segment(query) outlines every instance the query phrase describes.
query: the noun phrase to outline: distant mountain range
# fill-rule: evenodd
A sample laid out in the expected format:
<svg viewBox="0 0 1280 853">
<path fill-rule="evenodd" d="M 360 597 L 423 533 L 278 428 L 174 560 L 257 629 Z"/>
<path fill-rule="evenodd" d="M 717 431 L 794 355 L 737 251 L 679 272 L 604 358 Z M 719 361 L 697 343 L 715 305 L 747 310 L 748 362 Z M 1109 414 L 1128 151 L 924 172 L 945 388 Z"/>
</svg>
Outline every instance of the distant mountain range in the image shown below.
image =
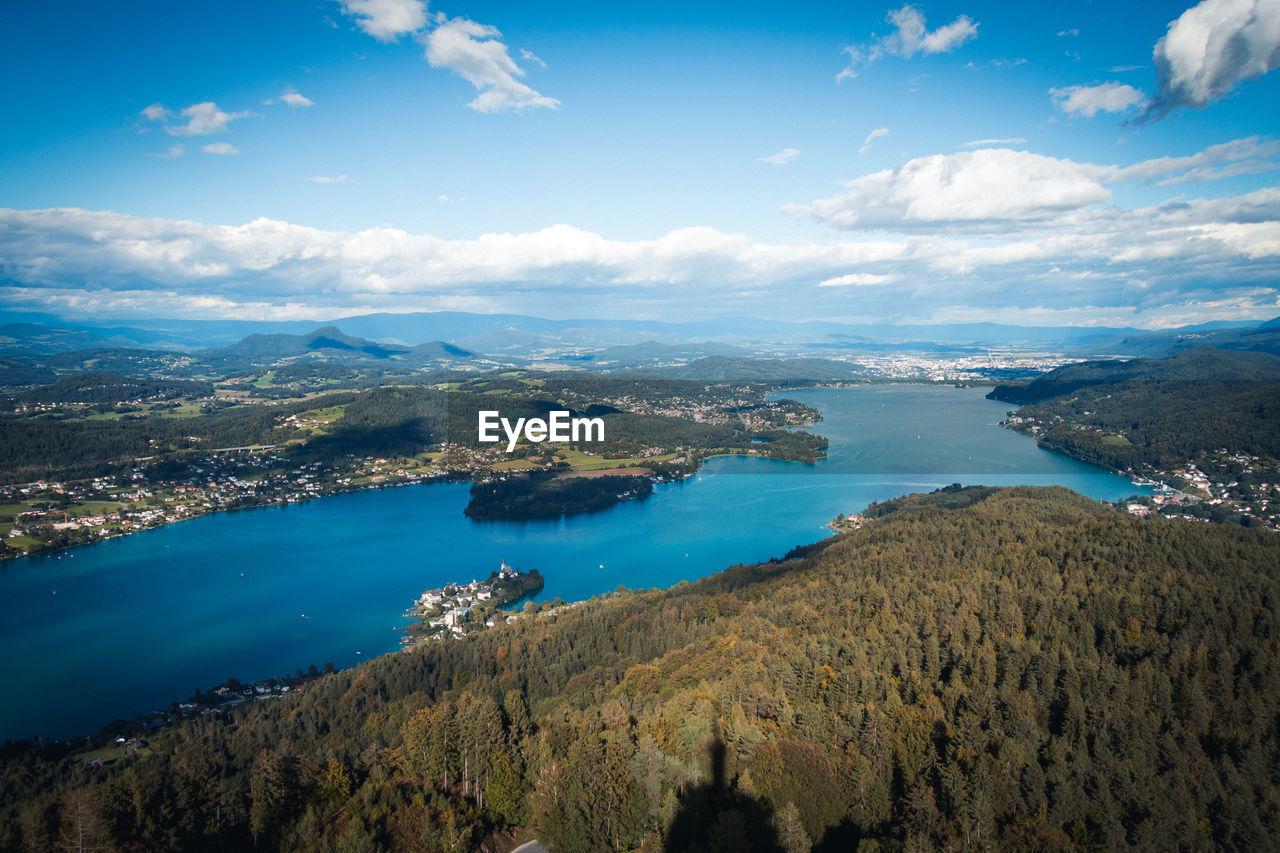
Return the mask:
<svg viewBox="0 0 1280 853">
<path fill-rule="evenodd" d="M 802 323 L 743 318 L 683 321 L 596 319 L 553 320 L 522 315 L 451 312 L 364 315 L 340 318 L 321 325 L 309 321 L 259 322 L 233 320 L 139 320 L 128 325 L 1 311 L 0 355 L 45 355 L 76 350 L 125 348 L 195 353 L 221 367 L 292 358 L 450 365 L 469 363 L 485 352 L 500 362 L 518 365 L 549 361 L 597 369 L 654 369 L 713 357 L 843 357 L 901 351 L 968 355 L 995 349 L 1045 350 L 1078 356 L 1161 357 L 1198 347 L 1280 354 L 1280 318 L 1261 324 L 1230 322 L 1192 326 L 1164 331 L 1095 327 L 1030 327 L 985 323 L 925 325 L 859 325 L 819 321 Z"/>
</svg>

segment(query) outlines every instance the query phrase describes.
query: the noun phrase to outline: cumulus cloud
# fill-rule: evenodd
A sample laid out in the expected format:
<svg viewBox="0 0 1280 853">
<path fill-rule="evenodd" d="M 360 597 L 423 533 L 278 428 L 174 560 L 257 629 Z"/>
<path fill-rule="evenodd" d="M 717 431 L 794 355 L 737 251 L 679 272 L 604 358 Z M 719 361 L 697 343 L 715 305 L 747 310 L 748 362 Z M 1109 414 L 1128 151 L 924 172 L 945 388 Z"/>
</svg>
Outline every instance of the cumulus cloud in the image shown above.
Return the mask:
<svg viewBox="0 0 1280 853">
<path fill-rule="evenodd" d="M 805 204 L 785 205 L 782 211 L 843 230 L 931 231 L 946 227 L 976 232 L 995 228 L 1062 227 L 1111 198 L 1111 185 L 1138 182 L 1174 185 L 1280 170 L 1280 141 L 1254 136 L 1212 146 L 1189 156 L 1155 158 L 1126 166 L 1086 163 L 1004 148 L 987 148 L 948 155 L 939 154 L 913 159 L 902 165 L 844 182 L 846 191 Z"/>
<path fill-rule="evenodd" d="M 784 165 L 790 162 L 801 154 L 801 150 L 789 147 L 781 150 L 771 155 L 756 158 L 757 162 L 767 163 L 773 165 Z"/>
<path fill-rule="evenodd" d="M 859 154 L 863 155 L 869 150 L 876 139 L 885 136 L 889 134 L 889 129 L 885 127 L 880 127 L 875 129 L 868 134 L 859 150 Z"/>
<path fill-rule="evenodd" d="M 1116 82 L 1109 82 L 1092 86 L 1074 86 L 1050 89 L 1049 92 L 1058 108 L 1071 115 L 1081 115 L 1092 118 L 1099 111 L 1118 113 L 1123 112 L 1145 101 L 1145 97 L 1140 91 L 1129 85 Z"/>
<path fill-rule="evenodd" d="M 264 106 L 271 106 L 278 102 L 283 103 L 292 107 L 309 107 L 315 105 L 312 100 L 302 95 L 295 90 L 291 88 L 286 90 L 277 98 L 269 98 L 264 101 Z"/>
<path fill-rule="evenodd" d="M 835 317 L 855 306 L 860 314 L 881 319 L 1014 316 L 1031 309 L 1070 323 L 1122 315 L 1134 324 L 1159 324 L 1172 315 L 1208 318 L 1231 305 L 1236 319 L 1280 314 L 1280 186 L 1213 200 L 1181 198 L 1129 211 L 1112 205 L 1067 211 L 1047 229 L 1025 221 L 993 222 L 975 233 L 945 225 L 916 233 L 768 243 L 706 227 L 682 228 L 649 240 L 616 240 L 563 224 L 528 233 L 485 234 L 470 240 L 450 240 L 384 227 L 355 232 L 327 231 L 265 218 L 232 227 L 73 209 L 33 211 L 0 210 L 0 266 L 9 306 L 82 313 L 111 311 L 155 316 L 332 317 L 376 311 L 439 310 L 519 311 L 544 314 L 561 306 L 613 316 L 660 316 L 691 310 L 771 316 Z"/>
<path fill-rule="evenodd" d="M 239 153 L 239 149 L 230 143 L 222 142 L 218 142 L 202 146 L 202 150 L 207 153 L 217 155 L 235 155 Z"/>
<path fill-rule="evenodd" d="M 251 116 L 250 112 L 227 113 L 218 108 L 214 102 L 202 102 L 183 109 L 180 114 L 188 122 L 183 125 L 166 125 L 164 129 L 166 133 L 176 136 L 189 136 L 208 135 L 226 131 L 231 121 Z M 167 109 L 163 114 L 155 113 L 159 118 L 152 120 L 160 120 L 169 115 Z"/>
<path fill-rule="evenodd" d="M 399 36 L 421 30 L 427 23 L 427 4 L 418 0 L 338 0 L 343 13 L 354 18 L 359 28 L 380 41 L 387 42 L 396 40 Z"/>
<path fill-rule="evenodd" d="M 170 111 L 161 104 L 157 102 L 150 105 L 140 111 L 140 115 L 151 121 L 163 121 L 171 115 Z"/>
<path fill-rule="evenodd" d="M 933 228 L 944 223 L 977 223 L 993 221 L 1046 219 L 1064 211 L 1086 207 L 1109 199 L 1110 191 L 1102 184 L 1105 168 L 1021 151 L 995 148 L 916 158 L 903 165 L 846 182 L 847 191 L 806 205 L 787 205 L 784 211 L 840 228 Z"/>
<path fill-rule="evenodd" d="M 554 109 L 560 105 L 559 101 L 541 94 L 518 80 L 526 73 L 512 60 L 497 28 L 477 23 L 464 18 L 453 18 L 442 22 L 423 38 L 427 59 L 432 67 L 448 69 L 474 85 L 481 93 L 467 105 L 475 110 L 486 113 L 540 107 Z"/>
<path fill-rule="evenodd" d="M 1201 108 L 1228 95 L 1243 82 L 1266 74 L 1280 65 L 1280 4 L 1273 0 L 1203 0 L 1170 24 L 1167 32 L 1154 47 L 1153 57 L 1158 73 L 1158 90 L 1143 116 L 1149 118 L 1158 118 L 1179 107 Z"/>
<path fill-rule="evenodd" d="M 416 33 L 425 50 L 425 57 L 433 68 L 445 68 L 468 81 L 479 90 L 479 95 L 467 104 L 471 109 L 486 113 L 521 110 L 538 107 L 555 109 L 561 104 L 556 98 L 546 97 L 520 80 L 527 74 L 512 58 L 499 29 L 461 17 L 451 18 L 440 12 L 428 17 L 426 3 L 421 0 L 338 0 L 344 13 L 354 17 L 362 30 L 382 41 L 392 41 L 405 34 Z M 526 62 L 544 69 L 548 66 L 540 57 L 527 49 L 519 51 L 521 58 Z M 311 106 L 311 101 L 299 95 L 286 94 L 280 99 L 293 106 Z"/>
<path fill-rule="evenodd" d="M 949 52 L 977 36 L 978 24 L 965 15 L 960 15 L 951 23 L 931 31 L 927 29 L 924 15 L 917 6 L 906 5 L 887 14 L 886 21 L 894 26 L 893 32 L 868 44 L 847 46 L 841 50 L 850 56 L 849 65 L 836 76 L 837 82 L 856 77 L 869 65 L 888 54 L 908 58 L 920 54 L 928 55 Z"/>
</svg>

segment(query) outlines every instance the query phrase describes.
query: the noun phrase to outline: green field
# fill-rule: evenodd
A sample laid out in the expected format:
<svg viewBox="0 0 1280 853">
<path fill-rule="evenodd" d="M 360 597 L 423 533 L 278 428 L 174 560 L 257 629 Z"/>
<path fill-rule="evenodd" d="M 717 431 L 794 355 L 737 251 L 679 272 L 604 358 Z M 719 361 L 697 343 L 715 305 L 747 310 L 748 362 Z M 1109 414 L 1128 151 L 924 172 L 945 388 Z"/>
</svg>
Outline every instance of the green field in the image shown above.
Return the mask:
<svg viewBox="0 0 1280 853">
<path fill-rule="evenodd" d="M 153 414 L 158 414 L 162 417 L 179 419 L 186 418 L 197 418 L 201 416 L 202 412 L 200 405 L 190 404 L 186 404 L 174 409 L 164 410 L 157 412 L 153 412 Z"/>
<path fill-rule="evenodd" d="M 105 762 L 115 761 L 131 755 L 148 755 L 152 750 L 148 747 L 141 747 L 130 752 L 124 745 L 117 745 L 113 745 L 78 754 L 71 756 L 70 761 L 86 762 L 98 760 Z"/>
<path fill-rule="evenodd" d="M 576 450 L 564 449 L 557 452 L 574 470 L 592 470 L 625 467 L 638 466 L 667 461 L 674 458 L 678 454 L 668 454 L 644 458 L 611 458 L 589 455 Z"/>
</svg>

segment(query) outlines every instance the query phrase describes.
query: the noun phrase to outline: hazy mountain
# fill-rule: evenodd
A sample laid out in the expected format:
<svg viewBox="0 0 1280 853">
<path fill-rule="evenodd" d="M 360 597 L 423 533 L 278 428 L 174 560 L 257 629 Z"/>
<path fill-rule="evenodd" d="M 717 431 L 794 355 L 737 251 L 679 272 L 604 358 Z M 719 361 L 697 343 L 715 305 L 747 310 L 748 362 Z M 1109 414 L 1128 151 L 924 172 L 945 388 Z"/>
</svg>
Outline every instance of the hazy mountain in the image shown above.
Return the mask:
<svg viewBox="0 0 1280 853">
<path fill-rule="evenodd" d="M 1206 344 L 1225 349 L 1280 352 L 1280 325 L 1275 321 L 1260 325 L 1224 322 L 1156 332 L 1127 328 L 1079 327 L 1027 327 L 991 323 L 887 325 L 847 324 L 823 321 L 797 322 L 739 317 L 674 321 L 586 318 L 559 320 L 512 314 L 475 314 L 463 312 L 425 312 L 406 314 L 374 314 L 337 318 L 322 324 L 306 321 L 272 321 L 139 319 L 123 325 L 107 321 L 70 320 L 5 310 L 0 319 L 15 321 L 0 327 L 0 351 L 42 353 L 89 348 L 130 347 L 192 351 L 213 348 L 260 357 L 290 357 L 323 350 L 333 355 L 348 347 L 372 358 L 393 357 L 400 351 L 428 341 L 450 342 L 470 351 L 500 353 L 507 357 L 586 355 L 583 350 L 646 345 L 652 341 L 669 346 L 721 344 L 797 354 L 881 352 L 892 350 L 931 352 L 971 352 L 991 348 L 1039 349 L 1088 355 L 1162 355 Z M 335 346 L 311 346 L 292 339 L 309 337 L 318 326 L 342 330 Z M 382 354 L 364 349 L 372 343 L 381 348 Z"/>
</svg>

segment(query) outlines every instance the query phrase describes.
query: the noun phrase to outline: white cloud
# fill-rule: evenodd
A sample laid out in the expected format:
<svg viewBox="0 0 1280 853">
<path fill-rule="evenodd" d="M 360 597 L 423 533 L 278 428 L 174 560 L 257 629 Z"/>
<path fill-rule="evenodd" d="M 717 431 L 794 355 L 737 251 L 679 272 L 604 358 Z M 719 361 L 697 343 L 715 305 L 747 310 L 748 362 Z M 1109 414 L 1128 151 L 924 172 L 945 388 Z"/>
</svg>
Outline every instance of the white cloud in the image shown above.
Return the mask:
<svg viewBox="0 0 1280 853">
<path fill-rule="evenodd" d="M 773 165 L 784 165 L 792 161 L 802 153 L 799 149 L 787 147 L 771 155 L 756 158 L 756 161 L 766 163 Z"/>
<path fill-rule="evenodd" d="M 893 55 L 909 58 L 918 54 L 928 55 L 949 52 L 977 36 L 978 25 L 965 15 L 960 15 L 951 23 L 931 31 L 927 30 L 924 15 L 917 6 L 906 5 L 887 14 L 886 21 L 895 27 L 892 33 L 866 45 L 850 45 L 841 50 L 850 56 L 850 64 L 836 76 L 837 82 L 856 77 L 870 64 L 887 55 Z"/>
<path fill-rule="evenodd" d="M 380 41 L 392 41 L 403 35 L 421 30 L 427 23 L 427 4 L 418 0 L 339 0 L 343 13 L 356 18 L 356 23 L 362 30 Z"/>
<path fill-rule="evenodd" d="M 1022 137 L 1014 138 L 996 138 L 975 140 L 963 143 L 961 147 L 965 148 L 998 147 L 1025 144 L 1028 140 Z"/>
<path fill-rule="evenodd" d="M 141 115 L 151 121 L 163 121 L 172 113 L 161 104 L 157 102 L 150 105 L 140 111 Z"/>
<path fill-rule="evenodd" d="M 1178 107 L 1201 108 L 1228 95 L 1244 81 L 1266 74 L 1280 65 L 1280 4 L 1274 0 L 1203 0 L 1170 24 L 1167 32 L 1154 47 L 1153 57 L 1159 76 L 1158 92 L 1145 113 L 1149 117 L 1159 117 Z"/>
<path fill-rule="evenodd" d="M 876 286 L 894 283 L 900 280 L 902 276 L 887 274 L 852 273 L 837 277 L 826 279 L 819 283 L 819 287 L 859 286 L 857 287 Z"/>
<path fill-rule="evenodd" d="M 1237 175 L 1280 171 L 1280 141 L 1254 136 L 1215 145 L 1189 156 L 1156 158 L 1125 166 L 1085 163 L 999 147 L 917 158 L 899 166 L 844 182 L 847 191 L 803 205 L 785 205 L 782 211 L 844 230 L 936 231 L 943 228 L 998 232 L 1044 226 L 1067 229 L 1096 214 L 1095 206 L 1111 198 L 1111 184 L 1156 181 L 1165 186 L 1220 179 Z M 1280 215 L 1269 210 L 1252 212 L 1253 220 Z"/>
<path fill-rule="evenodd" d="M 1027 316 L 1034 311 L 1070 324 L 1123 315 L 1132 325 L 1161 324 L 1166 316 L 1218 316 L 1269 318 L 1280 312 L 1280 186 L 1242 196 L 1217 199 L 1180 199 L 1148 209 L 1071 211 L 1040 233 L 1018 232 L 1026 223 L 998 224 L 970 236 L 944 225 L 926 233 L 880 238 L 765 243 L 706 227 L 683 228 L 649 240 L 620 241 L 564 224 L 522 234 L 485 234 L 470 240 L 447 240 L 385 227 L 356 232 L 326 231 L 263 218 L 235 227 L 72 209 L 33 211 L 0 210 L 0 275 L 6 279 L 6 304 L 35 310 L 144 316 L 332 317 L 377 311 L 454 310 L 597 313 L 606 316 L 666 316 L 685 311 L 771 316 L 836 317 L 856 303 L 859 313 L 880 319 Z"/>
<path fill-rule="evenodd" d="M 548 68 L 547 63 L 531 51 L 523 48 L 520 52 L 521 58 L 526 61 L 536 65 L 543 69 Z"/>
<path fill-rule="evenodd" d="M 148 156 L 165 159 L 174 159 L 183 156 L 186 147 L 182 144 L 176 144 L 170 146 L 165 153 L 153 153 Z"/>
<path fill-rule="evenodd" d="M 202 146 L 202 150 L 207 153 L 217 155 L 235 155 L 239 153 L 239 149 L 230 143 L 222 142 L 217 142 Z"/>
<path fill-rule="evenodd" d="M 214 102 L 202 102 L 188 107 L 181 111 L 181 115 L 187 119 L 187 124 L 178 126 L 166 126 L 164 131 L 175 136 L 187 136 L 208 135 L 226 131 L 231 121 L 253 115 L 249 112 L 227 113 L 219 109 Z"/>
<path fill-rule="evenodd" d="M 498 29 L 462 18 L 452 18 L 441 23 L 423 38 L 426 49 L 426 58 L 433 68 L 447 68 L 474 85 L 481 93 L 467 105 L 477 111 L 487 113 L 536 107 L 555 108 L 561 105 L 559 101 L 541 94 L 518 80 L 526 74 L 511 58 Z"/>
<path fill-rule="evenodd" d="M 338 176 L 314 176 L 307 179 L 310 182 L 321 184 L 348 183 L 352 182 L 345 173 Z"/>
<path fill-rule="evenodd" d="M 444 204 L 461 202 L 466 199 L 451 197 L 446 194 L 439 194 L 437 197 L 438 202 Z"/>
<path fill-rule="evenodd" d="M 1074 37 L 1079 35 L 1079 28 L 1072 28 L 1059 31 L 1056 33 L 1060 37 Z"/>
<path fill-rule="evenodd" d="M 284 103 L 292 107 L 309 107 L 314 105 L 313 101 L 292 89 L 288 89 L 280 95 L 278 99 L 269 99 L 264 102 L 265 105 L 271 105 L 277 101 Z"/>
<path fill-rule="evenodd" d="M 1212 146 L 1194 155 L 1182 157 L 1163 157 L 1141 162 L 1118 170 L 1115 179 L 1140 181 L 1163 177 L 1162 186 L 1197 181 L 1220 179 L 1243 174 L 1253 174 L 1280 169 L 1280 163 L 1274 159 L 1280 152 L 1280 141 L 1254 136 Z"/>
<path fill-rule="evenodd" d="M 871 148 L 874 141 L 878 138 L 888 135 L 890 131 L 885 127 L 880 127 L 875 129 L 868 134 L 859 150 L 859 154 L 863 155 Z"/>
<path fill-rule="evenodd" d="M 1092 117 L 1099 111 L 1118 113 L 1123 112 L 1146 101 L 1144 95 L 1134 87 L 1116 82 L 1109 82 L 1094 86 L 1074 86 L 1050 89 L 1049 92 L 1058 108 L 1069 114 Z"/>
<path fill-rule="evenodd" d="M 1083 208 L 1107 200 L 1111 194 L 1102 184 L 1105 168 L 1010 149 L 998 148 L 916 158 L 898 167 L 846 182 L 847 192 L 805 205 L 787 205 L 783 211 L 823 222 L 837 228 L 932 228 L 942 223 L 979 223 L 1000 220 L 1030 220 L 1050 218 L 1068 210 Z"/>
</svg>

